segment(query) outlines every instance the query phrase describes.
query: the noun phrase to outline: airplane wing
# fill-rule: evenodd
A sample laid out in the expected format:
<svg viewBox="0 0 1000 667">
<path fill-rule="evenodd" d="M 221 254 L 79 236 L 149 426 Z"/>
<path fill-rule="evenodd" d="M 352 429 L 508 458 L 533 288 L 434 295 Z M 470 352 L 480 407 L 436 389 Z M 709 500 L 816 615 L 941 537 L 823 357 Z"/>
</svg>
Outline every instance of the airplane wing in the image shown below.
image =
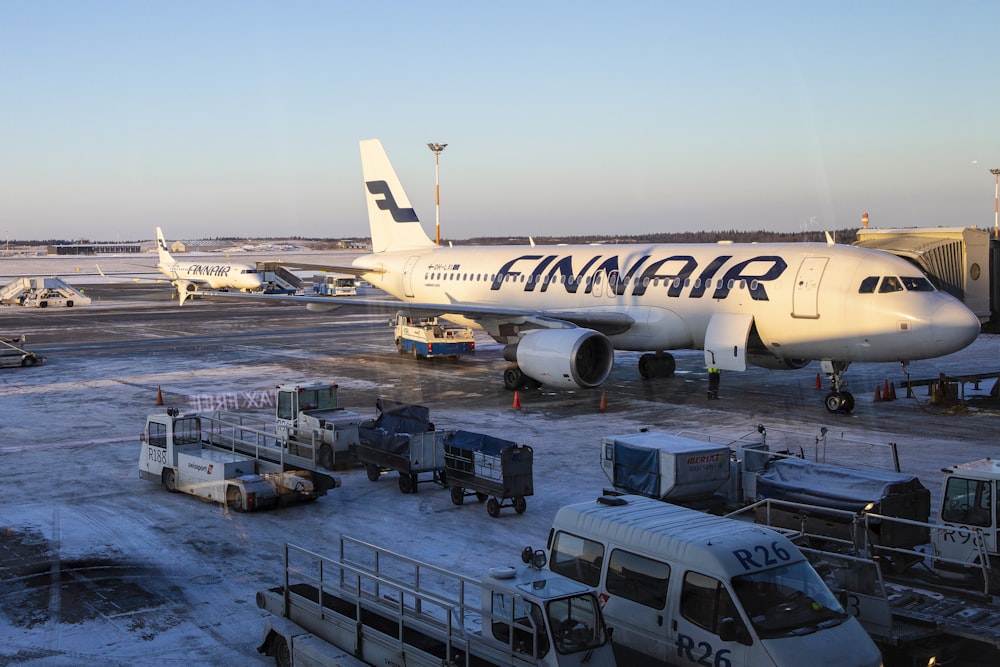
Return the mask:
<svg viewBox="0 0 1000 667">
<path fill-rule="evenodd" d="M 360 276 L 366 273 L 384 273 L 383 269 L 359 267 L 352 265 L 340 265 L 320 264 L 293 262 L 280 261 L 273 264 L 291 269 L 309 270 Z"/>
<path fill-rule="evenodd" d="M 106 274 L 99 265 L 95 264 L 98 274 L 102 277 L 110 279 L 124 279 L 135 282 L 142 281 L 147 281 L 161 283 L 169 283 L 173 280 L 159 273 L 158 269 L 152 268 L 149 274 L 144 275 L 124 273 L 118 273 Z"/>
<path fill-rule="evenodd" d="M 205 291 L 200 294 L 205 297 L 228 299 L 246 299 L 267 300 L 306 305 L 309 310 L 321 312 L 344 308 L 391 315 L 402 312 L 418 317 L 436 317 L 450 314 L 463 316 L 476 321 L 513 322 L 532 324 L 534 328 L 570 328 L 576 326 L 595 330 L 607 335 L 621 334 L 634 324 L 634 319 L 626 313 L 612 310 L 532 310 L 505 308 L 496 306 L 453 303 L 446 304 L 440 303 L 404 302 L 392 299 L 370 299 L 354 297 L 340 297 Z"/>
</svg>

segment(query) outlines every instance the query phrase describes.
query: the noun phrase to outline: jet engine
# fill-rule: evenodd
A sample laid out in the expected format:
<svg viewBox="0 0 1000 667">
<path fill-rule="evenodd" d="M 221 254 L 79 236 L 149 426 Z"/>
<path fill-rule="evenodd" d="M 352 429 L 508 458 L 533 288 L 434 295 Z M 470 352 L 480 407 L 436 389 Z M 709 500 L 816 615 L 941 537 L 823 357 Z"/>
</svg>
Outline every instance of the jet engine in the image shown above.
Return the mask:
<svg viewBox="0 0 1000 667">
<path fill-rule="evenodd" d="M 803 368 L 810 363 L 810 360 L 804 359 L 790 359 L 778 357 L 767 351 L 761 352 L 752 352 L 748 350 L 746 358 L 747 363 L 752 365 L 771 370 L 795 370 Z"/>
<path fill-rule="evenodd" d="M 614 348 L 605 336 L 594 330 L 579 328 L 547 329 L 531 331 L 525 334 L 517 344 L 507 346 L 504 350 L 504 359 L 518 363 L 522 373 L 546 385 L 591 388 L 602 384 L 610 373 L 614 362 Z"/>
</svg>

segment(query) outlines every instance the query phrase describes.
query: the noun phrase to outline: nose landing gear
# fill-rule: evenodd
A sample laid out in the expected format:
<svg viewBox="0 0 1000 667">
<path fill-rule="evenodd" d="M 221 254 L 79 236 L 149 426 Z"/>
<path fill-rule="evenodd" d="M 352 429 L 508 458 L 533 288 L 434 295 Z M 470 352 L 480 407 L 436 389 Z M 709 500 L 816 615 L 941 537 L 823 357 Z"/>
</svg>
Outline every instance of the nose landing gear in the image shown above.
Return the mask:
<svg viewBox="0 0 1000 667">
<path fill-rule="evenodd" d="M 831 391 L 827 395 L 825 399 L 825 405 L 828 411 L 832 413 L 842 412 L 847 413 L 852 412 L 855 406 L 855 400 L 853 394 L 842 389 L 846 386 L 843 376 L 849 366 L 849 362 L 829 361 L 823 360 L 820 367 L 830 380 Z"/>
</svg>

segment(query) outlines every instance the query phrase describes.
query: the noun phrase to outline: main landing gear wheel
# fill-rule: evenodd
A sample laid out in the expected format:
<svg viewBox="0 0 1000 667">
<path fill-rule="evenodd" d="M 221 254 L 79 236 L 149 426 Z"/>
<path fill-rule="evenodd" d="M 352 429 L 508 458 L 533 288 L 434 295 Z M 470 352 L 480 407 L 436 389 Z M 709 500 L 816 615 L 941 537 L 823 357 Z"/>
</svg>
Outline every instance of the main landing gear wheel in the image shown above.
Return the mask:
<svg viewBox="0 0 1000 667">
<path fill-rule="evenodd" d="M 528 388 L 537 389 L 543 386 L 541 382 L 523 373 L 517 366 L 505 369 L 503 377 L 505 389 L 511 391 Z"/>
<path fill-rule="evenodd" d="M 672 355 L 664 353 L 658 353 L 654 354 L 642 354 L 638 363 L 638 369 L 640 374 L 643 379 L 651 379 L 661 377 L 670 377 L 674 375 L 676 368 L 676 362 Z"/>
</svg>

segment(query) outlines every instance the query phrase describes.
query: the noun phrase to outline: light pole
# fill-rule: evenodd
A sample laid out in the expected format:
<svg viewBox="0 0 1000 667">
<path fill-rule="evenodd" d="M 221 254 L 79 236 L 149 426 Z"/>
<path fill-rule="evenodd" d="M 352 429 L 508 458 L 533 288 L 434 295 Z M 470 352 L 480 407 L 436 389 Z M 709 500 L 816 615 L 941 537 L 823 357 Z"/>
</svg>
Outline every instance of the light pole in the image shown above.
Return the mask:
<svg viewBox="0 0 1000 667">
<path fill-rule="evenodd" d="M 1000 239 L 1000 169 L 991 169 L 990 171 L 995 177 L 995 239 Z"/>
<path fill-rule="evenodd" d="M 436 243 L 440 246 L 440 201 L 439 178 L 439 158 L 440 154 L 448 144 L 442 143 L 427 143 L 428 147 L 435 155 L 435 186 L 436 196 Z"/>
</svg>

